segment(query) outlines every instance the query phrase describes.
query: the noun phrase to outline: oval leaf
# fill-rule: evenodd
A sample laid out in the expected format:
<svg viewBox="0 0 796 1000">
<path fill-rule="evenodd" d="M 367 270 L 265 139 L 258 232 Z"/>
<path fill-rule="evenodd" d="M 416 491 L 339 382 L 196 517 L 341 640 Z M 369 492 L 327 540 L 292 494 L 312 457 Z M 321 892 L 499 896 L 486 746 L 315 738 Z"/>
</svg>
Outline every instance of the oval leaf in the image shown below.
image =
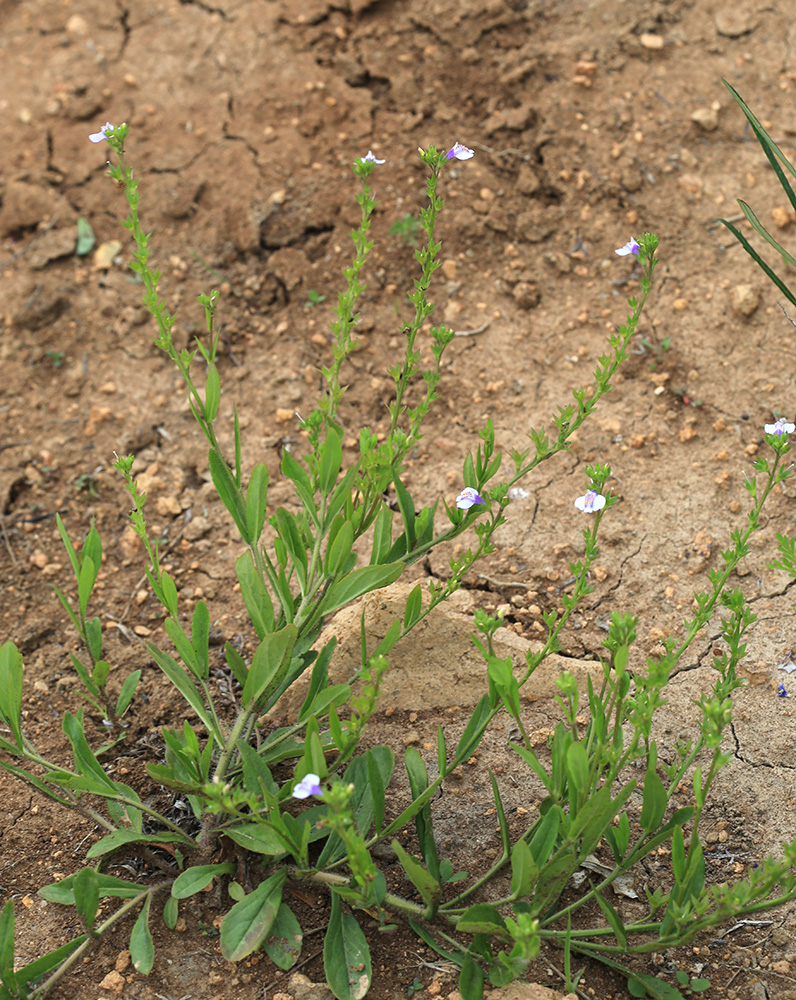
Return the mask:
<svg viewBox="0 0 796 1000">
<path fill-rule="evenodd" d="M 222 954 L 227 961 L 238 961 L 246 957 L 261 946 L 269 934 L 280 907 L 282 891 L 287 872 L 283 869 L 268 878 L 256 889 L 234 905 L 226 915 L 221 928 L 220 941 Z"/>
<path fill-rule="evenodd" d="M 283 902 L 280 906 L 269 936 L 264 943 L 264 949 L 271 960 L 280 969 L 289 970 L 296 962 L 300 956 L 303 942 L 303 933 L 293 911 Z"/>
<path fill-rule="evenodd" d="M 350 914 L 342 912 L 339 896 L 333 892 L 331 916 L 324 942 L 324 968 L 328 984 L 337 1000 L 362 1000 L 369 988 L 372 974 L 370 954 L 366 939 L 355 918 Z"/>
</svg>

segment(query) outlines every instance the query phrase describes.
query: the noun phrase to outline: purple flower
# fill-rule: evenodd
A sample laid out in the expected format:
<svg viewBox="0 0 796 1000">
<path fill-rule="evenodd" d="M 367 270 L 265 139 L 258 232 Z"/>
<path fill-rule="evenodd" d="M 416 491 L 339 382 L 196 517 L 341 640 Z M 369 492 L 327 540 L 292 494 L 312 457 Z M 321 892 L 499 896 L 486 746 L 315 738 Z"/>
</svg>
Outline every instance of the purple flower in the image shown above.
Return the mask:
<svg viewBox="0 0 796 1000">
<path fill-rule="evenodd" d="M 779 417 L 774 424 L 768 424 L 764 425 L 765 433 L 780 437 L 784 434 L 791 434 L 796 428 L 796 427 L 793 423 L 787 422 L 785 418 Z"/>
<path fill-rule="evenodd" d="M 474 151 L 463 145 L 458 142 L 456 142 L 446 155 L 444 160 L 448 160 L 454 158 L 460 160 L 468 160 L 474 156 Z"/>
<path fill-rule="evenodd" d="M 594 490 L 587 490 L 585 495 L 577 498 L 574 502 L 574 506 L 582 512 L 593 513 L 600 510 L 605 507 L 606 502 L 606 498 Z"/>
<path fill-rule="evenodd" d="M 456 506 L 460 509 L 466 510 L 477 504 L 484 504 L 486 503 L 479 495 L 473 487 L 465 487 L 456 498 Z"/>
<path fill-rule="evenodd" d="M 107 139 L 107 131 L 115 128 L 110 122 L 106 122 L 97 133 L 90 134 L 88 137 L 92 143 L 97 143 Z"/>
<path fill-rule="evenodd" d="M 780 697 L 788 697 L 788 693 L 781 682 L 778 687 L 777 696 Z"/>
<path fill-rule="evenodd" d="M 387 161 L 384 159 L 378 159 L 373 152 L 369 150 L 366 156 L 360 158 L 362 162 L 370 162 L 376 164 L 383 164 Z"/>
<path fill-rule="evenodd" d="M 633 237 L 622 247 L 616 250 L 615 253 L 620 256 L 625 256 L 632 254 L 639 256 L 640 249 L 640 245 Z"/>
<path fill-rule="evenodd" d="M 317 774 L 307 773 L 304 777 L 294 788 L 292 796 L 297 799 L 305 799 L 311 796 L 317 796 L 321 795 L 323 791 L 319 783 L 320 779 Z"/>
</svg>

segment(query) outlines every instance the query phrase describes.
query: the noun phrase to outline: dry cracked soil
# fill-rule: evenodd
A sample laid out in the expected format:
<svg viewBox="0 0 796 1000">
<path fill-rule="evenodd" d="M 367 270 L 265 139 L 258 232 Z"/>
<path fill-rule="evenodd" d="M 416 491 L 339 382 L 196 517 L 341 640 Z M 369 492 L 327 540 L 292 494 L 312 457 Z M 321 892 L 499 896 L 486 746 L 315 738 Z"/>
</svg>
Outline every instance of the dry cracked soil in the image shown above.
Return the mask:
<svg viewBox="0 0 796 1000">
<path fill-rule="evenodd" d="M 793 237 L 795 215 L 721 79 L 736 86 L 787 153 L 793 152 L 796 64 L 791 3 L 708 0 L 141 0 L 0 0 L 0 358 L 0 639 L 14 639 L 25 658 L 26 732 L 56 759 L 68 759 L 59 719 L 81 704 L 69 655 L 78 644 L 52 586 L 73 590 L 54 515 L 80 540 L 94 519 L 106 553 L 94 601 L 113 669 L 144 671 L 123 753 L 111 766 L 145 787 L 144 758 L 161 751 L 160 727 L 180 723 L 182 708 L 146 652 L 144 640 L 163 641 L 162 616 L 143 584 L 143 554 L 128 527 L 126 495 L 111 464 L 113 452 L 135 452 L 153 529 L 177 581 L 186 615 L 200 597 L 210 604 L 214 635 L 250 645 L 232 566 L 241 544 L 209 485 L 207 453 L 172 368 L 152 344 L 153 328 L 130 272 L 123 197 L 105 175 L 105 149 L 86 140 L 105 121 L 130 123 L 127 155 L 140 179 L 141 211 L 181 347 L 203 327 L 196 295 L 220 286 L 223 445 L 230 447 L 233 403 L 240 409 L 244 466 L 267 463 L 273 504 L 295 503 L 280 470 L 282 449 L 303 446 L 299 413 L 310 409 L 331 351 L 327 307 L 336 300 L 358 213 L 350 164 L 369 149 L 388 161 L 373 174 L 376 208 L 356 352 L 345 370 L 346 455 L 353 458 L 359 426 L 386 429 L 391 380 L 416 268 L 410 236 L 426 196 L 417 147 L 465 142 L 476 154 L 442 171 L 441 264 L 432 289 L 439 316 L 460 334 L 447 353 L 440 397 L 405 474 L 416 497 L 452 499 L 461 487 L 462 460 L 489 416 L 502 448 L 520 447 L 585 382 L 639 283 L 635 261 L 613 254 L 630 236 L 653 230 L 661 237 L 655 285 L 628 362 L 567 453 L 544 465 L 516 493 L 494 553 L 474 569 L 454 601 L 397 649 L 369 740 L 433 757 L 437 725 L 456 737 L 483 690 L 484 672 L 469 640 L 474 607 L 507 612 L 500 646 L 518 659 L 543 635 L 542 613 L 558 607 L 582 547 L 583 516 L 573 507 L 590 461 L 609 463 L 619 503 L 605 520 L 595 587 L 564 632 L 561 652 L 540 671 L 522 700 L 527 726 L 543 736 L 557 720 L 553 681 L 558 670 L 594 671 L 612 610 L 639 615 L 638 658 L 659 652 L 667 635 L 677 635 L 732 533 L 746 525 L 745 475 L 763 444 L 763 423 L 794 412 L 794 332 L 777 293 L 717 219 L 738 216 L 737 197 L 745 197 L 786 246 Z M 794 643 L 791 580 L 770 567 L 778 532 L 795 532 L 796 490 L 778 489 L 736 577 L 758 619 L 751 634 L 723 771 L 705 822 L 708 880 L 735 880 L 794 834 L 794 679 L 780 668 Z M 126 927 L 110 935 L 51 995 L 57 999 L 323 997 L 321 943 L 329 898 L 302 890 L 307 981 L 290 979 L 258 955 L 235 968 L 219 955 L 217 926 L 230 902 L 211 892 L 184 909 L 179 932 L 156 931 L 157 963 L 147 979 L 125 964 Z M 0 896 L 16 900 L 18 956 L 26 960 L 79 931 L 74 914 L 35 895 L 39 888 L 80 868 L 98 831 L 5 776 L 0 779 Z M 676 968 L 711 979 L 710 998 L 753 1000 L 796 998 L 796 921 L 789 907 L 763 923 L 725 929 L 678 951 L 637 960 L 633 966 L 670 982 Z M 538 805 L 539 791 L 511 757 L 507 725 L 496 729 L 434 808 L 441 851 L 475 876 L 500 847 L 486 769 L 496 773 L 512 823 Z M 455 994 L 456 976 L 403 928 L 390 939 L 373 933 L 374 1000 Z M 657 726 L 662 760 L 697 729 L 696 699 L 710 688 L 717 624 L 682 659 Z M 603 1000 L 627 998 L 625 980 L 590 963 L 578 995 Z M 366 602 L 370 635 L 384 631 L 407 583 Z M 544 949 L 529 978 L 560 992 L 561 953 Z M 328 625 L 342 642 L 341 667 L 356 653 L 359 609 Z M 445 577 L 450 551 L 435 553 L 409 580 Z M 634 878 L 639 893 L 665 879 L 666 856 Z M 88 220 L 98 243 L 89 253 L 76 254 L 77 219 Z M 625 898 L 615 904 L 627 918 L 638 904 Z M 92 740 L 102 727 L 87 713 Z"/>
</svg>

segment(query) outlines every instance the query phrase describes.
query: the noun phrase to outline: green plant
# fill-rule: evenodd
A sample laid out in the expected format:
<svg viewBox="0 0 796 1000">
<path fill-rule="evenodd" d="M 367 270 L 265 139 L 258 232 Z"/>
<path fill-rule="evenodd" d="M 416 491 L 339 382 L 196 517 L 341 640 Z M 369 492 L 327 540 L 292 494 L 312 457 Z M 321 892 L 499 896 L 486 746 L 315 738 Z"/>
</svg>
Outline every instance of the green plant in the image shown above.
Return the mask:
<svg viewBox="0 0 796 1000">
<path fill-rule="evenodd" d="M 773 170 L 793 210 L 796 210 L 796 195 L 784 171 L 796 178 L 796 168 L 792 165 L 779 146 L 770 136 L 739 94 L 727 81 L 723 80 L 724 84 L 742 111 Z M 792 305 L 796 305 L 796 297 L 789 287 L 764 260 L 742 232 L 730 221 L 721 218 L 720 222 L 731 232 L 746 251 Z M 738 204 L 745 218 L 755 232 L 779 255 L 786 266 L 796 266 L 796 260 L 764 227 L 755 213 L 745 201 L 738 199 Z"/>
<path fill-rule="evenodd" d="M 436 191 L 445 160 L 473 156 L 465 147 L 422 151 L 428 201 L 420 216 L 426 244 L 414 252 L 419 268 L 404 329 L 404 354 L 389 370 L 394 386 L 387 436 L 361 428 L 358 457 L 345 468 L 342 447 L 343 366 L 356 344 L 353 335 L 375 199 L 369 181 L 377 162 L 371 154 L 354 162 L 361 218 L 332 323 L 332 360 L 322 371 L 325 392 L 304 421 L 308 450 L 301 460 L 285 450 L 281 472 L 292 484 L 302 509 L 268 508 L 268 469 L 260 463 L 244 478 L 240 426 L 233 412 L 234 452 L 227 458 L 214 430 L 222 404 L 215 321 L 218 293 L 201 296 L 208 335 L 191 350 L 176 350 L 171 335 L 174 319 L 158 295 L 159 273 L 149 266 L 149 237 L 140 229 L 138 183 L 123 156 L 127 127 L 106 126 L 91 138 L 109 143 L 116 159 L 109 173 L 126 192 L 130 212 L 124 224 L 137 244 L 132 267 L 141 280 L 145 304 L 159 326 L 156 344 L 174 363 L 185 384 L 193 414 L 206 440 L 212 482 L 243 540 L 235 571 L 254 637 L 250 659 L 227 642 L 224 658 L 240 689 L 232 715 L 216 700 L 210 680 L 209 608 L 199 600 L 189 621 L 181 611 L 179 590 L 147 530 L 144 498 L 134 476 L 132 455 L 115 461 L 133 503 L 131 522 L 145 549 L 149 584 L 162 609 L 173 652 L 148 643 L 148 653 L 186 704 L 184 725 L 163 730 L 164 757 L 146 764 L 150 780 L 187 798 L 192 814 L 181 824 L 149 797 L 110 776 L 98 759 L 124 737 L 122 722 L 139 678 L 134 674 L 119 683 L 102 657 L 98 620 L 86 616 L 102 553 L 93 527 L 78 554 L 59 522 L 78 588 L 77 611 L 58 593 L 89 655 L 73 663 L 92 707 L 102 715 L 101 729 L 80 711 L 63 718 L 63 730 L 73 752 L 71 767 L 49 760 L 28 739 L 21 719 L 23 659 L 11 641 L 0 647 L 0 766 L 36 790 L 98 823 L 105 835 L 86 852 L 90 866 L 40 892 L 46 899 L 76 907 L 87 933 L 22 970 L 13 969 L 14 910 L 9 903 L 0 916 L 0 1000 L 39 997 L 129 911 L 137 911 L 129 945 L 134 969 L 147 974 L 155 961 L 150 922 L 157 907 L 167 927 L 175 927 L 182 902 L 223 878 L 234 901 L 220 928 L 220 948 L 226 959 L 237 962 L 262 947 L 277 967 L 288 970 L 301 954 L 302 930 L 282 891 L 289 880 L 324 885 L 332 899 L 324 946 L 326 979 L 338 1000 L 361 1000 L 371 983 L 371 952 L 355 913 L 367 909 L 384 931 L 404 917 L 422 940 L 460 968 L 459 988 L 465 1000 L 481 997 L 486 979 L 498 986 L 524 975 L 545 940 L 562 947 L 567 987 L 576 985 L 572 956 L 587 955 L 621 970 L 655 997 L 679 998 L 677 987 L 632 972 L 627 958 L 683 943 L 729 917 L 768 909 L 796 897 L 796 841 L 733 886 L 707 886 L 699 830 L 705 802 L 724 763 L 720 739 L 729 725 L 746 632 L 755 619 L 741 591 L 728 589 L 731 574 L 746 553 L 772 489 L 789 477 L 787 433 L 767 434 L 775 459 L 758 458 L 746 488 L 753 499 L 747 526 L 733 537 L 679 644 L 670 639 L 659 660 L 635 655 L 636 618 L 613 612 L 599 684 L 588 683 L 588 725 L 580 724 L 581 694 L 570 674 L 558 678 L 559 719 L 546 752 L 535 750 L 523 725 L 521 688 L 559 644 L 561 630 L 592 587 L 601 522 L 617 501 L 607 491 L 611 468 L 596 463 L 586 469 L 586 493 L 574 503 L 588 517 L 583 558 L 572 563 L 573 587 L 545 617 L 547 641 L 520 667 L 495 655 L 494 637 L 502 619 L 477 612 L 475 641 L 485 661 L 485 692 L 454 747 L 439 727 L 434 775 L 415 747 L 403 755 L 410 803 L 388 820 L 389 785 L 397 778 L 392 747 L 359 748 L 395 644 L 455 590 L 506 518 L 510 487 L 561 451 L 605 395 L 628 350 L 652 284 L 657 239 L 650 234 L 621 248 L 642 263 L 641 292 L 597 363 L 593 386 L 574 389 L 572 402 L 553 416 L 554 436 L 533 429 L 528 449 L 511 451 L 512 472 L 496 482 L 505 465 L 490 420 L 481 430 L 479 447 L 464 460 L 460 496 L 417 509 L 401 475 L 436 396 L 443 354 L 455 335 L 444 325 L 431 326 L 431 366 L 423 367 L 416 337 L 434 310 L 427 296 L 441 249 L 433 233 L 443 202 Z M 506 712 L 521 736 L 511 749 L 543 785 L 546 795 L 525 829 L 511 837 L 497 779 L 490 775 L 499 827 L 500 857 L 474 880 L 438 854 L 430 802 L 440 787 L 473 754 L 490 724 Z M 466 532 L 475 543 L 450 560 L 449 580 L 415 587 L 382 641 L 373 644 L 363 628 L 360 668 L 347 683 L 328 684 L 335 639 L 317 648 L 323 621 L 337 609 L 396 580 L 406 567 Z M 673 669 L 710 619 L 721 611 L 726 651 L 714 660 L 715 683 L 701 700 L 701 730 L 669 766 L 660 761 L 652 725 Z M 664 844 L 672 850 L 672 885 L 647 893 L 647 915 L 626 924 L 606 894 L 611 885 Z M 566 883 L 602 839 L 614 857 L 610 871 L 573 902 L 560 901 Z M 310 681 L 304 701 L 289 726 L 264 732 L 258 721 L 306 671 Z M 159 878 L 146 884 L 110 877 L 101 868 L 120 848 L 152 860 Z M 390 844 L 415 896 L 390 894 L 374 847 Z M 234 879 L 238 867 L 218 858 L 223 845 L 248 854 L 257 884 L 248 892 Z M 695 805 L 677 809 L 674 795 L 685 780 L 692 784 Z M 411 855 L 396 837 L 411 824 L 421 853 Z M 782 567 L 796 570 L 796 547 L 781 541 Z M 125 901 L 98 924 L 100 899 Z M 396 493 L 398 517 L 382 499 L 390 486 Z M 596 904 L 603 919 L 592 924 L 581 915 Z M 195 358 L 204 381 L 198 385 L 191 368 Z M 167 843 L 173 861 L 154 854 Z M 296 815 L 296 799 L 312 802 Z M 409 388 L 422 388 L 409 405 Z"/>
<path fill-rule="evenodd" d="M 52 364 L 54 369 L 60 369 L 63 365 L 66 357 L 65 352 L 53 350 L 46 350 L 45 355 Z"/>
<path fill-rule="evenodd" d="M 398 235 L 407 244 L 414 248 L 418 248 L 418 238 L 422 229 L 422 223 L 411 212 L 407 212 L 404 216 L 399 219 L 389 228 L 388 233 L 391 235 Z"/>
<path fill-rule="evenodd" d="M 310 289 L 307 296 L 307 301 L 305 304 L 305 308 L 310 309 L 321 304 L 326 300 L 326 296 L 320 294 L 313 289 Z"/>
</svg>

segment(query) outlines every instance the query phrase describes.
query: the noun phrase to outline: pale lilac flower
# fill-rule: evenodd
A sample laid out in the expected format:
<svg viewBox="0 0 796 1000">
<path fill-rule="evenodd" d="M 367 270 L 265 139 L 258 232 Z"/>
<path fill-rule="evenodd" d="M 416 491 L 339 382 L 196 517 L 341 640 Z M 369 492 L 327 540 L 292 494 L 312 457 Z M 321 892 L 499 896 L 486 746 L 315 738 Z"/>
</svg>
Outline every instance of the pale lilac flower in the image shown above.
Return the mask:
<svg viewBox="0 0 796 1000">
<path fill-rule="evenodd" d="M 107 140 L 107 131 L 113 129 L 114 127 L 110 122 L 106 122 L 97 133 L 90 134 L 88 137 L 92 143 L 98 143 L 104 140 Z"/>
<path fill-rule="evenodd" d="M 305 799 L 311 796 L 318 796 L 322 794 L 322 789 L 319 783 L 320 779 L 317 774 L 307 773 L 301 781 L 296 784 L 292 794 L 295 799 Z"/>
<path fill-rule="evenodd" d="M 594 490 L 587 490 L 585 495 L 577 498 L 574 502 L 574 506 L 582 512 L 593 513 L 600 510 L 605 507 L 606 502 L 606 498 L 598 493 Z"/>
<path fill-rule="evenodd" d="M 360 158 L 362 162 L 370 162 L 376 164 L 383 164 L 387 161 L 384 159 L 378 159 L 373 152 L 369 150 L 366 156 Z"/>
<path fill-rule="evenodd" d="M 633 237 L 622 247 L 617 249 L 615 253 L 620 256 L 626 256 L 632 254 L 639 256 L 640 249 L 640 245 Z"/>
<path fill-rule="evenodd" d="M 446 155 L 444 160 L 448 160 L 454 158 L 460 160 L 468 160 L 474 156 L 474 151 L 458 142 L 456 142 Z"/>
<path fill-rule="evenodd" d="M 784 434 L 791 434 L 796 428 L 795 424 L 785 421 L 787 420 L 783 417 L 778 418 L 774 424 L 768 424 L 764 425 L 765 433 L 780 437 Z"/>
<path fill-rule="evenodd" d="M 485 504 L 485 502 L 479 495 L 473 487 L 465 487 L 456 498 L 456 504 L 459 509 L 468 509 L 477 504 Z"/>
</svg>

